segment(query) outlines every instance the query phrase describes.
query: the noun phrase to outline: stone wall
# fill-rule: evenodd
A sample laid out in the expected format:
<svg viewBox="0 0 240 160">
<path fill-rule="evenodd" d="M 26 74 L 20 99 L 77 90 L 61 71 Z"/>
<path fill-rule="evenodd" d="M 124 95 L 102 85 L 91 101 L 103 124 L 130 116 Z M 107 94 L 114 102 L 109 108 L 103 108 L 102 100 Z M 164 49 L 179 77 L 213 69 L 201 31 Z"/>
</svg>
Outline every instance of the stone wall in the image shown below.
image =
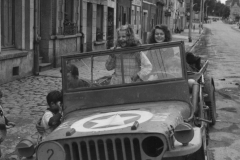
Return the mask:
<svg viewBox="0 0 240 160">
<path fill-rule="evenodd" d="M 26 52 L 28 51 L 10 50 L 9 51 L 5 51 L 1 53 L 0 58 L 0 84 L 6 83 L 17 79 L 31 75 L 32 75 L 33 61 L 33 53 L 32 51 Z"/>
</svg>

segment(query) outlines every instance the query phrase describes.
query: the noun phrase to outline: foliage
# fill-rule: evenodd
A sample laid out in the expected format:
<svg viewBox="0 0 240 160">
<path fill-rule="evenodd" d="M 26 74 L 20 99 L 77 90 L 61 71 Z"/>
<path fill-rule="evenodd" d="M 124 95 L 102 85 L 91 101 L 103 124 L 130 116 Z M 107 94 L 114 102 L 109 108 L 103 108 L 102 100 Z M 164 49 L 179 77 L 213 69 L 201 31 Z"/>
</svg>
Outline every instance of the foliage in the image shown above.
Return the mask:
<svg viewBox="0 0 240 160">
<path fill-rule="evenodd" d="M 218 16 L 226 18 L 230 15 L 230 11 L 229 7 L 228 7 L 224 4 L 223 4 L 217 0 L 205 0 L 204 7 L 204 12 L 205 14 L 207 9 L 207 15 Z M 196 11 L 200 11 L 201 1 L 202 0 L 193 0 L 193 4 L 197 4 L 195 5 L 194 5 L 193 9 Z"/>
</svg>

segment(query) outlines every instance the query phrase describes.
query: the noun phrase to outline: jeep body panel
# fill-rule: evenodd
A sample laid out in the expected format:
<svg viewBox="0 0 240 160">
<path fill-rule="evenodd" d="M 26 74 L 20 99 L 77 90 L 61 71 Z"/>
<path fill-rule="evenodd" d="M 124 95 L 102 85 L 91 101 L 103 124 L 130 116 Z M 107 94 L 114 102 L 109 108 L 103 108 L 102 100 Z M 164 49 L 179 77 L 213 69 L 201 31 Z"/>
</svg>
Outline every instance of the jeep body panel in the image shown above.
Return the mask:
<svg viewBox="0 0 240 160">
<path fill-rule="evenodd" d="M 144 103 L 148 102 L 171 101 L 179 101 L 188 102 L 190 101 L 189 97 L 189 93 L 188 84 L 186 80 L 177 80 L 179 81 L 159 83 L 153 83 L 149 82 L 148 84 L 144 84 L 140 86 L 132 85 L 134 86 L 124 87 L 109 88 L 102 90 L 86 91 L 78 92 L 64 93 L 64 103 L 66 108 L 63 113 L 67 113 L 72 112 L 76 110 L 80 110 L 92 108 L 96 109 L 100 107 L 111 106 L 116 105 L 116 106 L 124 104 Z"/>
<path fill-rule="evenodd" d="M 174 101 L 169 102 L 155 102 L 147 103 L 131 104 L 115 106 L 102 107 L 98 109 L 91 109 L 78 111 L 70 113 L 65 119 L 63 123 L 50 134 L 45 140 L 47 141 L 51 140 L 66 139 L 80 137 L 93 136 L 114 134 L 145 133 L 157 133 L 164 134 L 167 138 L 169 135 L 170 126 L 175 127 L 185 119 L 189 118 L 191 110 L 190 106 L 186 102 Z M 107 125 L 94 128 L 94 126 L 102 122 L 96 122 L 93 120 L 106 119 L 113 115 L 119 115 L 124 118 L 130 116 L 130 119 L 125 120 L 123 124 L 116 124 L 116 126 L 126 125 L 121 128 L 115 128 L 117 127 Z M 66 133 L 73 128 L 73 124 L 78 122 L 82 120 L 84 121 L 81 126 L 82 130 L 79 130 L 75 128 L 76 132 L 70 136 L 66 136 Z M 143 122 L 139 122 L 139 126 L 134 130 L 131 129 L 135 121 L 141 121 L 142 116 L 150 116 L 147 120 Z M 142 111 L 144 113 L 138 113 L 138 111 Z M 103 129 L 107 127 L 111 129 Z M 146 111 L 147 115 L 144 114 Z M 113 113 L 111 115 L 108 113 Z M 91 124 L 87 123 L 91 122 Z"/>
</svg>

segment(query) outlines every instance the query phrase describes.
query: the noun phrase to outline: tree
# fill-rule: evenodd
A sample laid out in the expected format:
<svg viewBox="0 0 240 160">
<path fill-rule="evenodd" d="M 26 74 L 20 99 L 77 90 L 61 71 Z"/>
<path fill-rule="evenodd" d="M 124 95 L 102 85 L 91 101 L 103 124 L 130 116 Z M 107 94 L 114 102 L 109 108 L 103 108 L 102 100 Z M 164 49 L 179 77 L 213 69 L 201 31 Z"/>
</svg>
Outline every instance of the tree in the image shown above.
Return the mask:
<svg viewBox="0 0 240 160">
<path fill-rule="evenodd" d="M 222 15 L 223 13 L 222 17 L 224 18 L 228 18 L 230 14 L 230 10 L 229 7 L 225 6 L 223 10 L 223 11 Z"/>
</svg>

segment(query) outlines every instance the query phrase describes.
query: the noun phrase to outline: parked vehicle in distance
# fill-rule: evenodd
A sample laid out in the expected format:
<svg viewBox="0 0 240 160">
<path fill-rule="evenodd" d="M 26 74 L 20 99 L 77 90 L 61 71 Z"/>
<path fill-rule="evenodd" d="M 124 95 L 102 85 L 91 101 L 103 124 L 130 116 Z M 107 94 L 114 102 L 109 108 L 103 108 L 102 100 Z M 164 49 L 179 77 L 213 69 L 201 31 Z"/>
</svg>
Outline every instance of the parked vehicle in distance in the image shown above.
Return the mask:
<svg viewBox="0 0 240 160">
<path fill-rule="evenodd" d="M 208 148 L 208 137 L 209 124 L 214 124 L 216 116 L 215 95 L 214 83 L 212 79 L 204 84 L 204 78 L 208 63 L 207 60 L 198 72 L 190 71 L 186 69 L 186 62 L 184 44 L 185 43 L 181 41 L 158 44 L 153 44 L 130 48 L 75 54 L 62 57 L 62 66 L 64 113 L 64 117 L 62 123 L 48 137 L 38 144 L 35 155 L 31 159 L 44 160 L 127 160 L 206 160 L 211 159 Z M 140 76 L 141 80 L 137 81 L 129 81 L 126 77 L 133 66 L 129 65 L 129 57 L 134 59 L 137 54 L 147 57 L 151 64 L 150 69 L 144 71 L 144 76 Z M 79 79 L 88 83 L 88 86 L 82 86 L 71 88 L 67 67 L 69 64 L 77 66 L 79 73 Z M 116 57 L 113 67 L 117 63 L 122 67 L 109 70 L 106 69 L 106 65 L 109 55 Z M 210 95 L 210 99 L 205 100 L 203 90 L 205 89 Z M 119 81 L 115 81 L 117 69 L 120 77 Z M 205 86 L 209 86 L 206 90 Z M 139 63 L 142 63 L 141 58 Z"/>
</svg>

